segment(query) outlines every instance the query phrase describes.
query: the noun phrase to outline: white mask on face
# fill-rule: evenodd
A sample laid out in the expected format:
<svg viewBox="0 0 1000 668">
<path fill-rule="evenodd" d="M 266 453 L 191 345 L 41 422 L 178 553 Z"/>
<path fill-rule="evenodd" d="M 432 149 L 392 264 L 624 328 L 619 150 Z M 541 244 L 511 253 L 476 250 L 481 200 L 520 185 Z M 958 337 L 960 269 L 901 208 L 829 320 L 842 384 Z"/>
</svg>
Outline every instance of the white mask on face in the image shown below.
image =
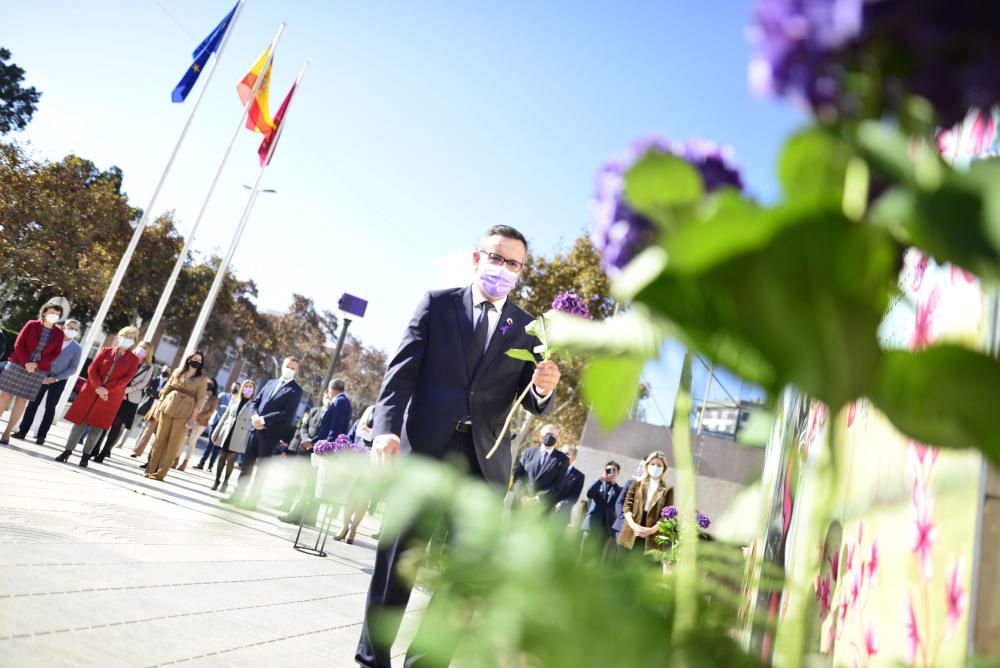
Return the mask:
<svg viewBox="0 0 1000 668">
<path fill-rule="evenodd" d="M 660 479 L 664 472 L 663 467 L 657 465 L 649 465 L 648 470 L 649 476 L 655 479 Z"/>
<path fill-rule="evenodd" d="M 131 348 L 134 343 L 134 339 L 126 337 L 119 337 L 119 347 L 126 348 Z"/>
<path fill-rule="evenodd" d="M 65 337 L 72 340 L 79 336 L 79 330 L 75 329 L 68 329 L 64 330 Z"/>
<path fill-rule="evenodd" d="M 296 374 L 295 370 L 285 366 L 282 370 L 281 378 L 286 381 L 288 381 L 294 378 Z"/>
<path fill-rule="evenodd" d="M 50 324 L 54 324 L 59 321 L 60 318 L 59 314 L 52 313 L 45 316 L 45 320 Z"/>
</svg>

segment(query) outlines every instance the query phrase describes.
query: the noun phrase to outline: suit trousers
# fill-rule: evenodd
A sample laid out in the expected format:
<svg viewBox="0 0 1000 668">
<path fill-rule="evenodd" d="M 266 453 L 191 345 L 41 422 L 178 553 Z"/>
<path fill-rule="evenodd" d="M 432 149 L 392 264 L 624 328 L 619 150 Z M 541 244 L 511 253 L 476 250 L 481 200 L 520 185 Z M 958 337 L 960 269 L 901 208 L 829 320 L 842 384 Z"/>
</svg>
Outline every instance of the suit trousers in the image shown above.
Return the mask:
<svg viewBox="0 0 1000 668">
<path fill-rule="evenodd" d="M 67 382 L 65 379 L 46 385 L 42 385 L 34 400 L 28 403 L 19 425 L 18 433 L 26 435 L 35 419 L 37 410 L 44 396 L 45 402 L 42 419 L 39 424 L 36 435 L 37 441 L 44 441 L 54 418 L 56 406 Z"/>
<path fill-rule="evenodd" d="M 187 433 L 186 418 L 174 418 L 162 415 L 158 422 L 155 440 L 147 467 L 147 476 L 161 480 L 165 478 L 179 452 Z"/>
<path fill-rule="evenodd" d="M 410 548 L 424 549 L 432 536 L 420 532 L 415 526 L 396 536 L 383 535 L 378 546 L 374 570 L 366 603 L 365 618 L 355 658 L 358 664 L 366 668 L 389 668 L 391 647 L 398 633 L 399 626 L 412 592 L 412 583 L 402 578 L 397 571 L 402 556 Z M 404 664 L 405 668 L 447 668 L 454 650 L 453 646 L 443 647 L 440 639 L 423 640 L 423 626 L 421 626 L 409 650 Z M 484 480 L 476 455 L 471 433 L 462 433 L 455 431 L 447 447 L 447 455 L 459 455 L 464 457 L 470 469 L 470 475 Z M 421 648 L 436 645 L 438 649 L 434 656 L 423 652 Z M 376 638 L 371 631 L 373 623 L 383 635 Z M 393 511 L 388 507 L 386 513 Z M 430 606 L 434 606 L 433 597 Z"/>
</svg>

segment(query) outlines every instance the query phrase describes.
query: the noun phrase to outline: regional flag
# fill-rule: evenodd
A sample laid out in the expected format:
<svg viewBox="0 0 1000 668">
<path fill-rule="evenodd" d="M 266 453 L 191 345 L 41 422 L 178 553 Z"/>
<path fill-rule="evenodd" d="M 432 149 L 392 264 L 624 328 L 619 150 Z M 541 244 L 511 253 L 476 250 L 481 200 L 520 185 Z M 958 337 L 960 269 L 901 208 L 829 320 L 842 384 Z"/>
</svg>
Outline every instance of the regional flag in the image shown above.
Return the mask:
<svg viewBox="0 0 1000 668">
<path fill-rule="evenodd" d="M 272 145 L 277 139 L 280 127 L 287 108 L 294 93 L 296 86 L 293 82 L 293 84 L 283 101 L 273 119 L 275 125 L 274 129 L 267 133 L 260 145 L 258 152 L 260 163 L 262 167 L 270 163 L 270 157 L 273 157 Z M 271 150 L 271 156 L 267 155 Z"/>
<path fill-rule="evenodd" d="M 183 102 L 196 83 L 210 56 L 218 50 L 230 25 L 239 5 L 239 1 L 216 27 L 196 48 L 193 53 L 194 61 L 172 93 L 172 102 L 177 103 Z"/>
<path fill-rule="evenodd" d="M 259 78 L 260 84 L 248 111 L 246 127 L 251 130 L 267 135 L 274 130 L 275 124 L 269 114 L 268 94 L 272 63 L 271 49 L 269 45 L 237 86 L 239 96 L 244 105 L 246 105 Z"/>
</svg>

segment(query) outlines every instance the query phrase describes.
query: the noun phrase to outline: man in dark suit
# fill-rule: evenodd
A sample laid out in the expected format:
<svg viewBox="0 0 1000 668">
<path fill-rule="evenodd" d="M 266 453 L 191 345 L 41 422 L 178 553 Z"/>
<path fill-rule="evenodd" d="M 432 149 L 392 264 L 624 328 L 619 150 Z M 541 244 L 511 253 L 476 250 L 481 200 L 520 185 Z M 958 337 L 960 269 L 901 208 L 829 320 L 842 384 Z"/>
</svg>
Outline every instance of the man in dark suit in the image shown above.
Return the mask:
<svg viewBox="0 0 1000 668">
<path fill-rule="evenodd" d="M 506 225 L 489 228 L 471 257 L 477 276 L 466 288 L 427 292 L 417 307 L 399 347 L 388 368 L 375 409 L 372 456 L 376 463 L 386 462 L 404 450 L 433 459 L 459 458 L 473 476 L 484 480 L 502 493 L 507 490 L 511 469 L 510 434 L 491 459 L 486 459 L 510 407 L 511 399 L 531 386 L 522 406 L 537 415 L 551 408 L 559 376 L 558 366 L 547 360 L 536 365 L 506 356 L 503 352 L 512 348 L 534 349 L 539 341 L 524 330 L 534 318 L 507 298 L 517 282 L 527 254 L 527 242 L 521 233 Z M 397 536 L 384 535 L 379 546 L 367 601 L 365 619 L 355 659 L 364 668 L 389 668 L 389 652 L 411 592 L 411 585 L 396 572 L 400 556 L 417 536 L 411 531 Z M 432 665 L 422 648 L 432 645 L 419 631 L 407 656 L 406 668 L 415 668 Z M 381 635 L 372 637 L 373 615 Z M 442 665 L 440 654 L 433 665 Z"/>
<path fill-rule="evenodd" d="M 297 358 L 289 357 L 283 361 L 281 376 L 266 383 L 253 401 L 252 426 L 237 487 L 232 496 L 221 500 L 225 503 L 233 504 L 254 511 L 262 493 L 267 472 L 267 464 L 283 434 L 294 421 L 303 390 L 294 380 L 299 364 Z"/>
<path fill-rule="evenodd" d="M 315 440 L 322 440 L 333 441 L 340 435 L 346 435 L 350 429 L 350 422 L 352 415 L 352 406 L 345 392 L 346 386 L 344 380 L 338 378 L 331 381 L 329 391 L 332 398 L 326 410 Z"/>
<path fill-rule="evenodd" d="M 562 485 L 556 497 L 556 501 L 554 510 L 563 520 L 567 524 L 571 523 L 573 506 L 577 503 L 582 493 L 585 480 L 584 473 L 574 466 L 577 455 L 577 447 L 570 445 L 566 445 L 559 449 L 569 458 L 569 467 Z"/>
<path fill-rule="evenodd" d="M 555 449 L 558 439 L 558 429 L 553 424 L 546 424 L 539 433 L 539 446 L 526 448 L 519 459 L 513 475 L 512 496 L 523 506 L 542 504 L 548 509 L 553 508 L 569 467 L 569 458 L 562 452 Z"/>
<path fill-rule="evenodd" d="M 614 533 L 612 528 L 616 518 L 616 504 L 622 489 L 616 482 L 617 476 L 620 472 L 620 465 L 614 461 L 609 461 L 605 466 L 604 473 L 589 489 L 587 495 L 590 500 L 589 506 L 581 528 L 588 535 L 601 547 L 603 558 L 606 558 L 608 552 L 611 547 L 611 539 Z"/>
</svg>

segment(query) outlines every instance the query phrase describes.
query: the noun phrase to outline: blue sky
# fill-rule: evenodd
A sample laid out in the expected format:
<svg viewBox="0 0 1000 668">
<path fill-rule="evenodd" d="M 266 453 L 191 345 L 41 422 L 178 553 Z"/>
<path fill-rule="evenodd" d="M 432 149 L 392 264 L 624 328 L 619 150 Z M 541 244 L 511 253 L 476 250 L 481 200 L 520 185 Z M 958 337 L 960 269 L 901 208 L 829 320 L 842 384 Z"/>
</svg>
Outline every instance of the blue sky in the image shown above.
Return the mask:
<svg viewBox="0 0 1000 668">
<path fill-rule="evenodd" d="M 295 291 L 312 297 L 320 307 L 334 309 L 342 291 L 370 299 L 368 316 L 351 329 L 369 343 L 392 350 L 421 291 L 465 281 L 470 254 L 481 230 L 495 223 L 513 224 L 526 233 L 537 251 L 547 253 L 569 242 L 589 226 L 588 200 L 596 167 L 641 135 L 654 131 L 673 138 L 701 137 L 732 145 L 751 191 L 767 201 L 776 197 L 775 160 L 782 137 L 801 120 L 789 107 L 750 96 L 746 83 L 748 2 L 439 2 L 355 3 L 304 1 L 283 3 L 249 0 L 155 211 L 175 209 L 182 232 L 190 227 L 241 110 L 234 86 L 284 20 L 288 25 L 276 54 L 271 98 L 275 109 L 305 58 L 311 63 L 264 185 L 279 192 L 261 197 L 233 262 L 237 275 L 258 281 L 261 309 L 283 310 Z M 14 3 L 4 8 L 5 44 L 43 95 L 35 121 L 15 138 L 28 142 L 39 157 L 57 159 L 69 152 L 124 169 L 127 193 L 137 206 L 145 206 L 189 109 L 170 103 L 170 92 L 190 63 L 190 52 L 232 6 L 228 0 L 148 0 L 76 2 L 57 0 L 46 3 Z M 241 185 L 255 179 L 258 135 L 242 131 L 193 248 L 202 252 L 224 250 L 247 196 Z"/>
</svg>

